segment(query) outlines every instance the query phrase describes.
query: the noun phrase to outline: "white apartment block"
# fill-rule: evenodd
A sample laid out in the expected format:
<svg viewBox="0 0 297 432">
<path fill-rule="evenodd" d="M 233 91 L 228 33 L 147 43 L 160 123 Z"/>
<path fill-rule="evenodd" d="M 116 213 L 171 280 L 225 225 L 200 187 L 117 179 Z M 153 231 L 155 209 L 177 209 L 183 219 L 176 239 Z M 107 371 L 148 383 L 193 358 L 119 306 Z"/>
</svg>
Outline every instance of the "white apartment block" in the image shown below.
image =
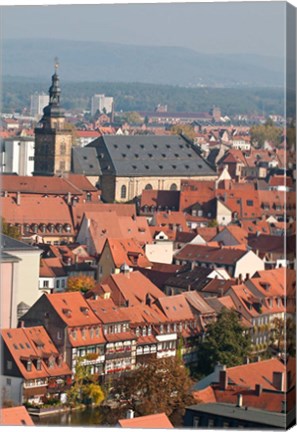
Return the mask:
<svg viewBox="0 0 297 432">
<path fill-rule="evenodd" d="M 30 113 L 33 117 L 37 118 L 42 116 L 44 107 L 48 105 L 49 103 L 49 95 L 44 94 L 40 94 L 34 93 L 36 94 L 32 95 L 31 96 Z"/>
<path fill-rule="evenodd" d="M 33 137 L 15 137 L 6 139 L 2 142 L 0 156 L 0 173 L 15 173 L 19 175 L 26 176 L 31 176 L 34 170 L 34 161 L 35 143 Z"/>
<path fill-rule="evenodd" d="M 103 94 L 96 94 L 92 97 L 91 102 L 91 115 L 94 116 L 99 109 L 100 114 L 104 113 L 108 114 L 112 112 L 113 110 L 113 105 L 114 101 L 113 97 L 107 97 Z"/>
</svg>

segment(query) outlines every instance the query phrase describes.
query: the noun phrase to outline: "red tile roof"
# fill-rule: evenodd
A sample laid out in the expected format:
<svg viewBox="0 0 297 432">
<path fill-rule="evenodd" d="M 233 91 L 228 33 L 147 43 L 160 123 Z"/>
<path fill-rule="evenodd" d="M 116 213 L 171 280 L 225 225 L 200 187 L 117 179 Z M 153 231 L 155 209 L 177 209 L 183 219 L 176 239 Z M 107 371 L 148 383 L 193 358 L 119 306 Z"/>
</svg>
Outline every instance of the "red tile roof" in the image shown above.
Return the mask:
<svg viewBox="0 0 297 432">
<path fill-rule="evenodd" d="M 130 306 L 134 306 L 140 303 L 144 303 L 146 298 L 147 293 L 151 295 L 153 299 L 156 299 L 164 296 L 163 292 L 158 288 L 148 279 L 138 271 L 134 271 L 126 274 L 114 274 L 107 277 L 103 282 L 109 286 L 112 292 L 111 297 L 117 305 L 121 305 L 128 300 Z"/>
<path fill-rule="evenodd" d="M 184 295 L 181 294 L 177 295 L 165 297 L 162 297 L 158 299 L 157 303 L 161 308 L 166 317 L 171 321 L 182 321 L 193 320 L 194 316 L 188 303 Z"/>
<path fill-rule="evenodd" d="M 125 263 L 131 267 L 135 267 L 136 265 L 140 267 L 151 267 L 152 265 L 146 256 L 144 251 L 137 242 L 133 238 L 129 239 L 118 239 L 108 238 L 106 241 L 105 247 L 109 246 L 109 249 L 113 260 L 116 267 L 119 268 Z M 136 258 L 136 264 L 134 259 L 132 258 Z"/>
<path fill-rule="evenodd" d="M 128 322 L 129 318 L 128 314 L 126 313 L 126 309 L 115 306 L 114 302 L 110 299 L 104 299 L 100 298 L 96 300 L 87 300 L 87 302 L 99 319 L 103 324 L 111 323 Z"/>
<path fill-rule="evenodd" d="M 50 176 L 26 176 L 10 175 L 6 175 L 2 177 L 0 189 L 3 191 L 12 192 L 20 192 L 24 194 L 35 194 L 60 195 L 66 195 L 68 192 L 75 195 L 82 195 L 82 190 L 80 189 L 73 183 L 68 179 L 62 177 Z M 82 178 L 84 176 L 78 176 Z"/>
<path fill-rule="evenodd" d="M 96 218 L 96 213 L 103 212 L 105 213 L 114 212 L 119 216 L 131 216 L 136 215 L 136 209 L 134 204 L 106 204 L 94 202 L 89 202 L 85 203 L 79 203 L 72 207 L 73 222 L 75 227 L 80 225 L 82 221 L 84 213 L 90 213 L 89 217 L 92 217 L 91 213 L 93 213 L 93 218 Z"/>
<path fill-rule="evenodd" d="M 72 327 L 95 326 L 99 325 L 100 321 L 88 304 L 83 295 L 79 292 L 66 292 L 64 293 L 58 293 L 50 294 L 46 295 L 47 299 L 63 321 L 64 321 L 67 326 Z"/>
<path fill-rule="evenodd" d="M 152 428 L 165 429 L 174 428 L 165 413 L 162 413 L 158 414 L 154 414 L 140 417 L 136 417 L 131 419 L 120 419 L 119 421 L 119 425 L 123 428 L 135 428 L 139 429 L 144 428 Z"/>
<path fill-rule="evenodd" d="M 58 351 L 46 331 L 42 326 L 12 329 L 5 329 L 1 330 L 1 335 L 21 374 L 26 380 L 40 378 L 46 378 L 50 376 L 59 376 L 71 374 L 71 371 L 66 363 L 62 361 L 60 367 L 57 363 L 52 367 L 48 366 L 44 360 L 45 356 L 53 355 L 54 357 L 58 357 L 59 355 Z M 41 368 L 39 371 L 33 361 L 31 371 L 27 370 L 24 360 L 27 359 L 41 359 Z"/>
<path fill-rule="evenodd" d="M 71 228 L 71 232 L 64 232 L 60 235 L 66 235 L 73 234 L 72 222 L 70 212 L 66 202 L 62 198 L 50 196 L 47 198 L 37 197 L 27 197 L 23 196 L 19 205 L 18 206 L 14 198 L 8 197 L 2 197 L 0 201 L 2 209 L 2 215 L 6 222 L 14 224 L 58 224 L 69 224 Z"/>
<path fill-rule="evenodd" d="M 40 277 L 49 278 L 61 277 L 66 276 L 66 273 L 62 264 L 59 258 L 47 258 L 45 259 L 41 259 L 40 264 L 40 268 L 39 275 Z"/>
<path fill-rule="evenodd" d="M 29 414 L 24 406 L 15 406 L 17 407 L 4 408 L 0 409 L 0 424 L 3 426 L 34 426 L 34 423 Z"/>
</svg>

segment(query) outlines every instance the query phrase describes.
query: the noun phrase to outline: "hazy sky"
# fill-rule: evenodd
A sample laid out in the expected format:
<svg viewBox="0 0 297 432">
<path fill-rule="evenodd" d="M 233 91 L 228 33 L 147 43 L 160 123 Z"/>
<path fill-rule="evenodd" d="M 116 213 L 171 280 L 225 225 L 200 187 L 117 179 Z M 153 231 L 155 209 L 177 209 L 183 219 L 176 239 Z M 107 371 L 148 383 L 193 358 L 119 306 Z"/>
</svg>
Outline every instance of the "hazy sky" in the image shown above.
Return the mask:
<svg viewBox="0 0 297 432">
<path fill-rule="evenodd" d="M 130 44 L 179 46 L 191 48 L 200 52 L 211 53 L 253 53 L 277 56 L 283 56 L 284 51 L 285 21 L 285 2 L 248 2 L 244 3 L 203 3 L 157 4 L 103 5 L 31 6 L 22 6 L 2 7 L 2 38 L 50 38 L 91 41 L 100 41 Z"/>
</svg>

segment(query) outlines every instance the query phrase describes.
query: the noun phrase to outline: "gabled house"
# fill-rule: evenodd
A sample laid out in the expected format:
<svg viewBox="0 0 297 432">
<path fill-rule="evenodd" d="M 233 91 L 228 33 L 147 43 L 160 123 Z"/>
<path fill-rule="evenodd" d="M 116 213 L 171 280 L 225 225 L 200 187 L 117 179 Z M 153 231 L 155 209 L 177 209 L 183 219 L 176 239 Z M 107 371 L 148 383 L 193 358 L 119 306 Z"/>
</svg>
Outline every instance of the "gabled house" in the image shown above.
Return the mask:
<svg viewBox="0 0 297 432">
<path fill-rule="evenodd" d="M 242 279 L 248 275 L 253 275 L 258 270 L 264 270 L 264 262 L 252 251 L 248 251 L 240 247 L 231 247 L 200 245 L 191 245 L 189 244 L 175 254 L 174 260 L 176 264 L 190 264 L 193 268 L 197 266 L 213 269 L 223 268 L 228 272 L 231 277 L 238 277 L 241 275 Z"/>
<path fill-rule="evenodd" d="M 69 292 L 65 293 L 44 294 L 29 310 L 22 318 L 25 327 L 39 325 L 43 325 L 51 337 L 57 348 L 73 372 L 74 372 L 78 357 L 82 359 L 82 364 L 91 366 L 91 372 L 101 375 L 104 371 L 104 348 L 106 341 L 102 331 L 102 323 L 90 307 L 84 297 L 80 292 Z"/>
<path fill-rule="evenodd" d="M 131 268 L 131 270 L 136 267 L 150 268 L 151 264 L 144 251 L 136 240 L 132 238 L 128 239 L 123 239 L 107 238 L 98 262 L 98 280 L 100 281 L 111 274 L 116 274 L 120 273 L 122 266 L 127 266 Z"/>
<path fill-rule="evenodd" d="M 129 317 L 126 313 L 125 308 L 118 308 L 111 299 L 104 299 L 100 298 L 96 300 L 89 299 L 87 302 L 96 315 L 102 323 L 103 334 L 106 340 L 105 353 L 105 360 L 104 371 L 105 375 L 118 374 L 135 368 L 136 358 L 136 336 L 131 330 Z"/>
<path fill-rule="evenodd" d="M 1 335 L 3 350 L 3 358 L 1 364 L 1 385 L 5 399 L 11 400 L 18 405 L 26 402 L 35 402 L 40 403 L 43 397 L 49 394 L 58 397 L 71 387 L 71 371 L 69 367 L 65 362 L 62 355 L 58 351 L 49 335 L 42 326 L 26 328 L 6 329 L 1 331 Z"/>
<path fill-rule="evenodd" d="M 67 284 L 67 275 L 65 270 L 59 258 L 46 258 L 40 260 L 39 285 L 39 289 L 44 293 L 48 293 L 61 292 L 65 291 Z"/>
</svg>

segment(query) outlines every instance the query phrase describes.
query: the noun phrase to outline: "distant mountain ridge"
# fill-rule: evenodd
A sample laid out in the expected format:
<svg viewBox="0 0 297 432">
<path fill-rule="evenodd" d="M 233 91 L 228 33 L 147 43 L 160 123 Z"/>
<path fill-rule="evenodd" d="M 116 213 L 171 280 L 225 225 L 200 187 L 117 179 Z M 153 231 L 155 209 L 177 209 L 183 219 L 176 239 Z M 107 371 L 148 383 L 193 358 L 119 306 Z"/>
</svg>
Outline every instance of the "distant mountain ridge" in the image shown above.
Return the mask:
<svg viewBox="0 0 297 432">
<path fill-rule="evenodd" d="M 202 54 L 188 48 L 160 46 L 156 47 L 97 42 L 74 41 L 51 39 L 11 39 L 2 41 L 2 72 L 4 76 L 12 76 L 33 77 L 39 79 L 48 79 L 53 69 L 53 60 L 57 55 L 61 62 L 60 74 L 64 81 L 96 81 L 119 82 L 136 82 L 156 84 L 166 84 L 182 86 L 244 87 L 267 86 L 281 87 L 284 82 L 284 69 L 282 59 L 250 54 L 225 55 Z"/>
</svg>

